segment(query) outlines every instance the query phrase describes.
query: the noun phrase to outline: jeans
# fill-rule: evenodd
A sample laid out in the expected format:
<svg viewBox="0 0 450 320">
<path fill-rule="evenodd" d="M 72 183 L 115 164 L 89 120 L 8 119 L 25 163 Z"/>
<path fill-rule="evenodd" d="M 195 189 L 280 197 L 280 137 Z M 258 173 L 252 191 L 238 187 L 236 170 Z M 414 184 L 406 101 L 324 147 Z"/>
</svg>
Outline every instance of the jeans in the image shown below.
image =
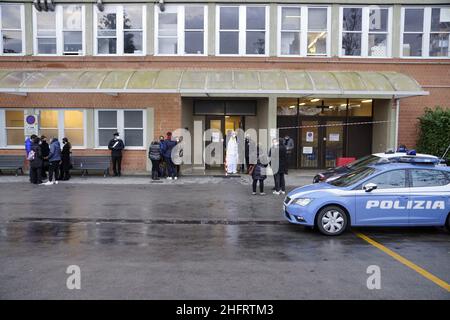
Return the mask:
<svg viewBox="0 0 450 320">
<path fill-rule="evenodd" d="M 154 180 L 158 178 L 159 174 L 159 168 L 160 160 L 151 160 L 152 164 L 152 179 Z"/>
<path fill-rule="evenodd" d="M 34 184 L 38 184 L 42 183 L 41 177 L 42 173 L 42 167 L 31 167 L 30 170 L 30 175 L 31 179 L 30 182 Z"/>
<path fill-rule="evenodd" d="M 257 186 L 257 182 L 259 181 L 259 185 L 260 193 L 263 193 L 264 191 L 264 180 L 256 180 L 257 179 L 253 180 L 252 187 L 253 192 L 256 192 Z"/>
<path fill-rule="evenodd" d="M 282 173 L 277 173 L 274 175 L 275 183 L 275 190 L 279 192 L 280 191 L 285 191 L 285 181 L 284 172 Z"/>
<path fill-rule="evenodd" d="M 176 175 L 176 171 L 175 166 L 171 158 L 172 157 L 166 157 L 164 158 L 167 165 L 167 169 L 168 177 L 170 177 L 174 178 Z"/>
<path fill-rule="evenodd" d="M 114 175 L 121 175 L 121 168 L 122 156 L 112 156 L 112 160 L 113 168 Z"/>
<path fill-rule="evenodd" d="M 49 181 L 52 182 L 54 176 L 55 181 L 58 180 L 59 176 L 59 161 L 51 161 L 49 165 Z"/>
</svg>

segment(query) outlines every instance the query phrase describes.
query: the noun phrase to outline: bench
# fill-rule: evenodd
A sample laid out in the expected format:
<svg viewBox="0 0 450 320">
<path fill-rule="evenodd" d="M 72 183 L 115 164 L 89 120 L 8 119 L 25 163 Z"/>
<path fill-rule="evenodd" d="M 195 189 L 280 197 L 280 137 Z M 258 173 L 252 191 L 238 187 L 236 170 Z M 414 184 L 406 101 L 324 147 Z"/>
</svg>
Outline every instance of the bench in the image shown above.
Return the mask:
<svg viewBox="0 0 450 320">
<path fill-rule="evenodd" d="M 73 156 L 72 159 L 73 170 L 81 170 L 82 177 L 83 175 L 88 174 L 88 170 L 102 170 L 104 177 L 109 176 L 110 160 L 110 156 Z"/>
<path fill-rule="evenodd" d="M 15 171 L 15 175 L 18 176 L 19 172 L 23 175 L 24 174 L 23 169 L 23 168 L 25 157 L 21 155 L 0 155 L 0 173 L 2 173 L 2 170 L 13 170 Z"/>
</svg>

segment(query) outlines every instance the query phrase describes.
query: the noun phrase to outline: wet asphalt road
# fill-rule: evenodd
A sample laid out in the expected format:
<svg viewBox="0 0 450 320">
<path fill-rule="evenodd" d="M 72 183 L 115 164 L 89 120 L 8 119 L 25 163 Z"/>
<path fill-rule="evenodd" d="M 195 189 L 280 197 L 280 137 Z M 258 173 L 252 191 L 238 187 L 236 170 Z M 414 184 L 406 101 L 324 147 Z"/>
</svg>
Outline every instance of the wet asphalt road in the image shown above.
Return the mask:
<svg viewBox="0 0 450 320">
<path fill-rule="evenodd" d="M 68 184 L 49 187 L 34 187 L 25 183 L 0 184 L 0 299 L 7 299 L 278 299 L 450 299 L 450 293 L 350 232 L 338 237 L 324 237 L 314 231 L 284 223 L 280 213 L 282 198 L 273 196 L 251 196 L 248 185 L 240 179 L 219 179 L 204 184 L 132 185 L 84 185 Z M 450 235 L 442 229 L 436 228 L 391 229 L 361 228 L 356 230 L 375 240 L 444 281 L 450 284 Z M 65 269 L 70 265 L 78 265 L 81 270 L 81 290 L 67 290 Z M 381 268 L 381 290 L 369 290 L 365 284 L 369 275 L 365 272 L 371 264 Z"/>
</svg>

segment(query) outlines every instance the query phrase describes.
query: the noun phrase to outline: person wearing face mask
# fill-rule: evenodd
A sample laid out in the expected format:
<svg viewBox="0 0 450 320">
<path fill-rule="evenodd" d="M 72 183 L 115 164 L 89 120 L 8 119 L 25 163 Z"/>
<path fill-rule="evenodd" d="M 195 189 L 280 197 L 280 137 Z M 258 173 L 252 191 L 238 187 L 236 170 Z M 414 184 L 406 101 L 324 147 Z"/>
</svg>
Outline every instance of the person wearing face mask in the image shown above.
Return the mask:
<svg viewBox="0 0 450 320">
<path fill-rule="evenodd" d="M 233 131 L 231 135 L 227 144 L 226 153 L 226 166 L 227 170 L 226 173 L 229 174 L 237 174 L 238 154 L 237 134 Z"/>
<path fill-rule="evenodd" d="M 67 137 L 62 138 L 63 146 L 61 153 L 61 161 L 60 176 L 59 180 L 64 180 L 66 181 L 70 179 L 70 169 L 72 168 L 71 159 L 71 145 Z"/>
<path fill-rule="evenodd" d="M 57 138 L 53 138 L 51 141 L 49 155 L 48 157 L 49 161 L 49 180 L 43 185 L 49 185 L 58 184 L 59 170 L 61 159 L 61 149 L 60 144 Z"/>
<path fill-rule="evenodd" d="M 273 171 L 274 175 L 275 189 L 272 193 L 276 195 L 285 194 L 285 174 L 287 170 L 287 152 L 286 148 L 283 143 L 283 139 L 277 140 L 279 139 L 273 139 L 273 145 L 269 153 L 269 156 L 271 160 L 271 164 Z"/>
<path fill-rule="evenodd" d="M 42 153 L 43 163 L 42 169 L 41 171 L 42 179 L 47 179 L 47 172 L 49 169 L 49 162 L 48 157 L 50 152 L 50 148 L 48 143 L 47 142 L 47 137 L 43 135 L 41 137 L 41 145 L 40 143 Z"/>
<path fill-rule="evenodd" d="M 110 140 L 109 144 L 108 145 L 108 149 L 111 150 L 111 160 L 112 160 L 114 176 L 121 176 L 122 151 L 125 147 L 124 143 L 120 138 L 119 132 L 115 132 L 113 136 L 114 136 L 114 138 Z"/>
<path fill-rule="evenodd" d="M 30 182 L 33 184 L 42 184 L 42 173 L 41 175 L 42 166 L 43 162 L 42 153 L 40 142 L 40 138 L 39 137 L 35 137 L 32 144 L 31 149 L 27 157 L 27 158 L 30 162 Z"/>
</svg>

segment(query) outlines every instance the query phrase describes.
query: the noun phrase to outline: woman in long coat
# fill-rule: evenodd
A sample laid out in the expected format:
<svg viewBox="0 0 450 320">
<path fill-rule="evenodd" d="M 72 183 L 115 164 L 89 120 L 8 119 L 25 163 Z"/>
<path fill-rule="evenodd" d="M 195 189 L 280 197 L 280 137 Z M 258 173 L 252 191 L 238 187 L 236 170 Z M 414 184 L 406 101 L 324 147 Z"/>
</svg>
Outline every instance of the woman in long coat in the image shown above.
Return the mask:
<svg viewBox="0 0 450 320">
<path fill-rule="evenodd" d="M 237 172 L 238 156 L 238 146 L 237 142 L 236 133 L 232 132 L 231 136 L 227 144 L 226 155 L 226 162 L 227 174 L 236 174 Z"/>
<path fill-rule="evenodd" d="M 69 180 L 70 178 L 70 169 L 72 168 L 71 159 L 71 145 L 67 138 L 63 138 L 62 141 L 64 145 L 61 152 L 61 163 L 60 180 Z"/>
</svg>

